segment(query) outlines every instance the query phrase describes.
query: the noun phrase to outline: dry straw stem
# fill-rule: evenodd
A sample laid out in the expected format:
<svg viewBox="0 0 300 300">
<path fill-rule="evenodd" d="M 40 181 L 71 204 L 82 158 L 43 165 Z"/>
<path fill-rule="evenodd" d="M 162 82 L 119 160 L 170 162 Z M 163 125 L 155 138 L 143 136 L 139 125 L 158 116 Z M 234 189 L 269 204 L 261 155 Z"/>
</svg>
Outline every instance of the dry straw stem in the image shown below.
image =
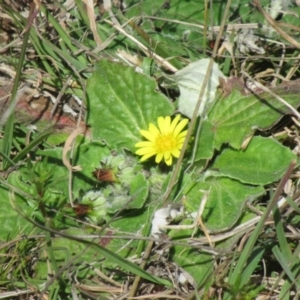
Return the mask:
<svg viewBox="0 0 300 300">
<path fill-rule="evenodd" d="M 69 171 L 79 171 L 83 169 L 79 166 L 72 166 L 70 163 L 68 157 L 67 159 L 67 154 L 70 150 L 74 141 L 78 135 L 83 134 L 86 130 L 86 128 L 80 127 L 78 127 L 69 135 L 65 143 L 63 150 L 62 157 L 62 161 Z"/>
<path fill-rule="evenodd" d="M 297 59 L 294 64 L 293 67 L 291 67 L 286 76 L 286 80 L 290 80 L 298 70 L 299 68 L 300 58 L 300 54 L 298 54 L 296 58 Z"/>
<path fill-rule="evenodd" d="M 210 31 L 218 32 L 221 30 L 221 26 L 209 26 L 207 27 L 202 25 L 185 22 L 176 20 L 159 17 L 149 16 L 143 16 L 143 19 L 159 20 L 163 21 L 170 22 L 187 26 L 203 29 L 207 28 L 207 30 L 212 30 Z M 240 29 L 257 29 L 266 28 L 266 26 L 258 23 L 247 23 L 243 24 L 228 24 L 224 26 L 224 31 L 228 32 L 233 31 L 237 31 Z M 132 19 L 135 20 L 135 19 L 139 20 L 140 18 L 141 17 L 136 17 Z"/>
<path fill-rule="evenodd" d="M 141 268 L 144 269 L 147 263 L 148 259 L 150 256 L 152 248 L 154 244 L 154 241 L 149 241 L 145 250 L 142 258 L 142 262 L 140 265 Z M 139 285 L 141 278 L 140 276 L 136 276 L 130 290 L 128 297 L 129 299 L 133 298 L 139 286 Z"/>
<path fill-rule="evenodd" d="M 170 180 L 167 191 L 164 196 L 164 200 L 163 205 L 167 202 L 173 188 L 175 184 L 177 176 L 179 172 L 181 165 L 186 149 L 194 128 L 198 112 L 205 90 L 207 84 L 209 80 L 212 68 L 218 49 L 223 33 L 225 25 L 231 4 L 231 0 L 229 0 L 226 5 L 224 13 L 219 32 L 218 33 L 211 58 L 208 66 L 207 73 L 202 84 L 199 96 L 188 130 L 180 155 L 178 159 Z M 204 111 L 205 113 L 205 108 Z"/>
<path fill-rule="evenodd" d="M 161 65 L 167 69 L 172 72 L 176 72 L 178 70 L 166 60 L 161 57 L 154 52 L 150 49 L 145 46 L 132 36 L 125 31 L 121 26 L 117 25 L 112 22 L 108 20 L 105 20 L 105 21 L 116 29 L 121 33 L 134 42 L 144 51 L 146 55 L 155 59 L 159 65 Z M 125 26 L 127 25 L 122 25 Z"/>
<path fill-rule="evenodd" d="M 293 114 L 299 119 L 300 119 L 300 115 L 298 111 L 292 106 L 282 98 L 278 95 L 273 92 L 268 88 L 264 86 L 258 82 L 253 79 L 249 74 L 242 70 L 241 69 L 241 73 L 245 76 L 258 87 L 264 91 L 268 93 L 278 100 L 280 102 L 290 109 Z"/>
<path fill-rule="evenodd" d="M 248 221 L 236 227 L 231 230 L 230 231 L 215 235 L 210 235 L 211 242 L 215 243 L 229 238 L 237 234 L 239 234 L 250 230 L 254 228 L 255 224 L 257 224 L 261 218 L 261 216 L 257 216 Z M 193 246 L 208 244 L 209 242 L 206 236 L 201 237 L 197 239 L 193 238 L 189 240 L 189 244 Z"/>
<path fill-rule="evenodd" d="M 91 31 L 92 31 L 94 39 L 98 46 L 100 46 L 102 45 L 102 41 L 97 31 L 97 28 L 95 20 L 96 19 L 95 16 L 93 2 L 93 0 L 83 0 L 84 3 L 86 7 L 87 14 L 89 18 L 90 26 Z"/>
<path fill-rule="evenodd" d="M 168 199 L 177 177 L 185 151 L 195 123 L 197 115 L 204 92 L 209 79 L 214 60 L 213 59 L 216 55 L 217 51 L 222 35 L 223 29 L 218 34 L 214 49 L 213 50 L 213 54 L 208 67 L 207 73 L 202 86 L 199 97 L 196 107 L 194 111 L 193 117 L 188 130 L 187 136 L 182 149 L 178 160 L 174 170 L 167 190 L 164 198 L 163 207 Z M 113 24 L 110 22 L 112 26 L 113 26 L 122 33 L 129 38 L 134 41 L 149 55 L 149 54 L 165 67 L 167 67 L 170 71 L 175 72 L 178 70 L 160 57 L 154 53 L 150 51 L 143 45 L 134 38 L 126 33 L 123 28 Z M 148 243 L 145 253 L 143 257 L 144 263 L 140 264 L 143 269 L 150 255 L 154 242 L 152 241 Z M 140 281 L 140 277 L 136 276 L 128 298 L 132 298 L 135 294 L 138 287 Z M 230 6 L 231 1 L 229 0 L 226 7 L 223 19 L 221 24 L 221 28 L 224 28 L 225 23 Z"/>
<path fill-rule="evenodd" d="M 299 43 L 294 39 L 290 36 L 278 26 L 277 22 L 268 14 L 263 10 L 258 0 L 253 0 L 253 3 L 257 8 L 263 15 L 267 21 L 273 28 L 276 31 L 285 39 L 289 42 L 296 47 L 300 49 L 300 43 Z"/>
<path fill-rule="evenodd" d="M 69 79 L 67 79 L 65 83 L 64 82 L 63 86 L 59 92 L 58 96 L 56 97 L 55 102 L 51 110 L 51 119 L 53 119 L 55 113 L 59 103 L 63 96 L 66 90 L 69 85 Z"/>
<path fill-rule="evenodd" d="M 103 248 L 97 244 L 95 244 L 84 239 L 76 236 L 67 234 L 61 231 L 57 231 L 49 227 L 44 226 L 30 218 L 25 214 L 23 212 L 16 204 L 15 206 L 14 196 L 13 191 L 10 198 L 10 201 L 12 206 L 18 213 L 21 216 L 30 223 L 34 225 L 37 228 L 39 228 L 46 232 L 50 232 L 53 236 L 62 237 L 71 240 L 75 241 L 80 242 L 87 245 L 87 247 L 86 247 L 74 256 L 67 262 L 66 261 L 65 265 L 61 266 L 58 272 L 55 276 L 49 277 L 49 279 L 44 283 L 43 287 L 44 288 L 39 291 L 39 299 L 43 299 L 44 295 L 46 294 L 50 287 L 57 279 L 60 276 L 65 272 L 75 263 L 77 259 L 83 255 L 89 248 L 92 245 L 96 246 L 99 249 Z"/>
</svg>

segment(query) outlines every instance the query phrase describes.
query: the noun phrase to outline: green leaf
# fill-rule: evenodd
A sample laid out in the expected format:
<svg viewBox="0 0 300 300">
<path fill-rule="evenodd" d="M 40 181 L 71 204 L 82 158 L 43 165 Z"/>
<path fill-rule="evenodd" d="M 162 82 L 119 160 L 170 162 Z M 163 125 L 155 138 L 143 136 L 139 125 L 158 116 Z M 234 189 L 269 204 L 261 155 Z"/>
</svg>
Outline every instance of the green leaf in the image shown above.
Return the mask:
<svg viewBox="0 0 300 300">
<path fill-rule="evenodd" d="M 198 286 L 202 285 L 207 277 L 212 276 L 213 268 L 213 255 L 201 252 L 197 249 L 190 248 L 189 246 L 181 246 L 175 244 L 170 253 L 172 257 L 172 260 L 192 276 L 195 282 Z M 167 235 L 174 241 L 178 241 L 189 238 L 192 236 L 194 229 L 177 229 L 173 228 Z M 191 220 L 185 218 L 179 225 L 191 225 Z"/>
<path fill-rule="evenodd" d="M 39 162 L 34 164 L 34 168 L 30 171 L 28 167 L 22 167 L 16 171 L 10 174 L 7 181 L 13 188 L 11 189 L 15 191 L 15 197 L 17 201 L 24 201 L 30 207 L 34 209 L 35 213 L 39 212 L 38 211 L 38 201 L 42 200 L 49 205 L 53 205 L 56 207 L 65 202 L 68 193 L 64 193 L 64 189 L 67 190 L 67 178 L 66 174 L 63 174 L 55 169 L 55 171 L 52 175 L 53 168 L 54 166 L 51 164 L 47 164 L 43 162 Z M 49 178 L 44 181 L 42 171 L 45 175 L 49 174 Z M 47 165 L 48 169 L 44 167 Z M 8 195 L 5 197 L 8 198 Z"/>
<path fill-rule="evenodd" d="M 16 193 L 12 199 L 12 203 L 10 200 L 11 195 L 8 189 L 4 185 L 0 184 L 0 198 L 1 203 L 0 218 L 1 226 L 0 237 L 0 241 L 4 241 L 11 240 L 17 236 L 24 234 L 29 234 L 33 228 L 32 224 L 29 223 L 18 214 L 13 207 L 12 204 L 15 204 L 22 209 L 25 214 L 29 214 L 31 212 L 31 208 L 27 204 L 23 197 L 19 197 Z"/>
<path fill-rule="evenodd" d="M 197 144 L 196 146 L 195 161 L 202 159 L 209 159 L 213 156 L 214 150 L 214 137 L 215 133 L 214 133 L 212 124 L 207 120 L 204 120 L 201 127 L 199 135 L 199 139 Z"/>
<path fill-rule="evenodd" d="M 296 159 L 296 155 L 291 152 L 290 150 L 271 138 L 267 138 L 256 136 L 251 141 L 247 148 L 243 150 L 225 149 L 217 159 L 213 165 L 213 169 L 218 169 L 221 175 L 227 176 L 250 184 L 265 185 L 275 181 L 282 177 L 292 160 Z"/>
<path fill-rule="evenodd" d="M 247 264 L 244 270 L 243 271 L 241 280 L 240 285 L 242 286 L 246 285 L 249 281 L 254 272 L 258 265 L 261 261 L 261 259 L 265 251 L 266 250 L 262 247 L 256 247 L 251 254 L 247 262 Z"/>
<path fill-rule="evenodd" d="M 186 196 L 186 206 L 194 212 L 198 211 L 201 199 L 202 199 L 204 191 L 210 191 L 204 211 L 202 215 L 205 226 L 211 232 L 219 232 L 232 227 L 240 217 L 244 206 L 248 200 L 252 200 L 261 195 L 266 191 L 261 187 L 256 187 L 242 184 L 238 181 L 227 178 L 217 178 L 211 178 L 203 182 L 199 182 L 194 185 Z"/>
<path fill-rule="evenodd" d="M 156 123 L 158 117 L 161 116 L 171 115 L 174 111 L 173 107 L 166 97 L 155 91 L 156 87 L 155 81 L 149 77 L 136 73 L 133 68 L 127 67 L 121 64 L 112 62 L 105 60 L 101 60 L 96 69 L 93 75 L 88 82 L 87 93 L 91 109 L 88 118 L 88 122 L 92 127 L 92 135 L 95 140 L 105 140 L 110 147 L 118 149 L 125 148 L 135 152 L 135 143 L 141 140 L 140 129 L 147 130 L 150 122 Z"/>
<path fill-rule="evenodd" d="M 138 234 L 138 232 L 141 232 L 142 228 L 149 224 L 149 222 L 151 222 L 152 215 L 154 210 L 156 206 L 152 205 L 148 206 L 150 207 L 144 209 L 131 211 L 126 211 L 122 213 L 122 218 L 118 218 L 110 221 L 110 226 L 116 230 L 129 233 Z"/>
<path fill-rule="evenodd" d="M 92 276 L 94 269 L 92 268 L 87 268 L 87 264 L 94 262 L 94 268 L 100 267 L 99 263 L 100 259 L 99 255 L 97 253 L 96 249 L 89 247 L 85 244 L 63 237 L 57 237 L 51 238 L 51 242 L 56 262 L 61 266 L 63 266 L 69 262 L 75 255 L 82 254 L 73 263 L 80 262 L 76 268 L 78 278 L 83 278 L 86 276 Z M 34 276 L 35 279 L 47 279 L 47 270 L 49 267 L 49 263 L 47 259 L 48 255 L 46 245 L 40 249 L 39 254 L 39 258 L 35 267 L 35 271 Z M 73 234 L 77 236 L 86 234 L 86 232 L 79 228 L 71 228 L 63 233 Z"/>
<path fill-rule="evenodd" d="M 216 149 L 220 149 L 221 145 L 228 142 L 233 148 L 239 149 L 246 138 L 253 135 L 256 129 L 266 129 L 278 122 L 283 115 L 289 112 L 289 109 L 271 95 L 267 94 L 263 94 L 246 96 L 240 94 L 237 90 L 233 90 L 230 96 L 225 99 L 219 100 L 213 108 L 209 116 L 209 121 L 213 124 L 215 133 L 215 145 Z M 280 95 L 284 95 L 284 99 L 290 104 L 296 108 L 299 104 L 298 96 L 287 90 L 282 87 L 274 91 Z"/>
<path fill-rule="evenodd" d="M 172 260 L 192 276 L 198 286 L 200 286 L 204 283 L 205 279 L 211 277 L 213 272 L 213 267 L 214 261 L 213 256 L 206 253 L 200 252 L 199 254 L 199 250 L 192 249 L 187 247 L 179 246 L 174 246 L 174 251 L 172 254 Z"/>
</svg>

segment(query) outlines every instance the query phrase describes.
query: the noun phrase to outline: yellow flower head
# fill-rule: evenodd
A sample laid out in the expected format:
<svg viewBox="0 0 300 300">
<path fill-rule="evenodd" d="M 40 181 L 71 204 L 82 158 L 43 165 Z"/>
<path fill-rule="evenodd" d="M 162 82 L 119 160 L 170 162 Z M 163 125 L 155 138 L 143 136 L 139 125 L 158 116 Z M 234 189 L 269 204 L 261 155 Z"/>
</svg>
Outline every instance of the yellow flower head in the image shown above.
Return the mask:
<svg viewBox="0 0 300 300">
<path fill-rule="evenodd" d="M 170 166 L 172 163 L 172 156 L 178 158 L 186 136 L 188 130 L 182 131 L 187 124 L 189 119 L 182 119 L 180 122 L 180 115 L 177 115 L 172 122 L 170 116 L 158 118 L 158 127 L 151 123 L 150 122 L 148 131 L 144 130 L 140 130 L 141 135 L 145 137 L 149 141 L 144 141 L 136 143 L 134 147 L 141 148 L 134 152 L 138 155 L 142 156 L 141 162 L 146 160 L 151 157 L 156 155 L 155 162 L 160 163 L 164 159 L 165 163 Z"/>
</svg>

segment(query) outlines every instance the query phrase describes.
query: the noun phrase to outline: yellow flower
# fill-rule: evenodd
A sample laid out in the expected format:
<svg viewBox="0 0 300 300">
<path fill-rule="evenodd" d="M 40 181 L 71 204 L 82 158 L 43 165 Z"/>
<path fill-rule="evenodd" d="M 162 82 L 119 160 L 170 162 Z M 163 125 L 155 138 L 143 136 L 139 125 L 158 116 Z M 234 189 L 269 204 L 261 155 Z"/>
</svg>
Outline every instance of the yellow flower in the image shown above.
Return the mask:
<svg viewBox="0 0 300 300">
<path fill-rule="evenodd" d="M 149 141 L 144 141 L 136 143 L 134 147 L 141 148 L 134 152 L 138 155 L 142 156 L 141 161 L 142 162 L 153 156 L 156 156 L 155 161 L 156 163 L 160 163 L 164 159 L 165 163 L 170 166 L 172 163 L 172 158 L 173 156 L 177 158 L 179 157 L 187 132 L 188 130 L 182 131 L 187 124 L 189 119 L 182 119 L 180 122 L 180 115 L 177 115 L 172 122 L 170 116 L 158 118 L 158 127 L 151 123 L 150 122 L 148 131 L 144 130 L 140 130 L 141 135 L 145 137 Z"/>
</svg>

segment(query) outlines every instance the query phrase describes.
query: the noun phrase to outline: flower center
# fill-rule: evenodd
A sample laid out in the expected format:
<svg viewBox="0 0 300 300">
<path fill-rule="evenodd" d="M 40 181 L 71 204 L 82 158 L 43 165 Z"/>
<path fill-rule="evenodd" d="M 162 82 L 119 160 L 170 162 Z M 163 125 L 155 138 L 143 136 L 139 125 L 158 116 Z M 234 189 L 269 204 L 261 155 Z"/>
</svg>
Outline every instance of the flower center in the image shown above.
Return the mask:
<svg viewBox="0 0 300 300">
<path fill-rule="evenodd" d="M 162 152 L 169 151 L 175 148 L 176 146 L 176 141 L 171 133 L 166 135 L 160 135 L 156 140 L 156 144 L 155 142 L 158 152 Z"/>
</svg>

